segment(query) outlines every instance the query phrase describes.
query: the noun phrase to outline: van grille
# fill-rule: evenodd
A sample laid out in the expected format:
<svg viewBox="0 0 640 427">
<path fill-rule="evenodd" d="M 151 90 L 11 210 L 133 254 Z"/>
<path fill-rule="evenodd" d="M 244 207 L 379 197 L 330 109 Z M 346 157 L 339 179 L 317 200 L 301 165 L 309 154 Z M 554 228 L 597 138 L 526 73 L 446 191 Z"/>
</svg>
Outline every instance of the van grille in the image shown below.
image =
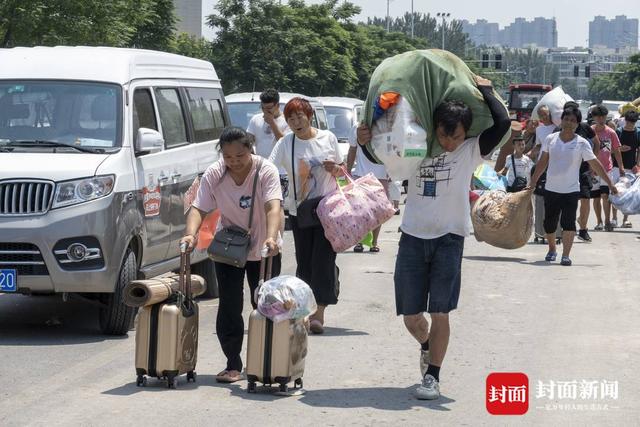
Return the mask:
<svg viewBox="0 0 640 427">
<path fill-rule="evenodd" d="M 36 215 L 46 213 L 50 208 L 53 196 L 54 188 L 54 184 L 48 181 L 26 180 L 14 180 L 0 182 L 0 215 Z"/>
<path fill-rule="evenodd" d="M 19 275 L 48 275 L 49 273 L 40 251 L 36 245 L 28 243 L 4 243 L 0 242 L 0 268 L 5 268 L 16 269 Z"/>
</svg>

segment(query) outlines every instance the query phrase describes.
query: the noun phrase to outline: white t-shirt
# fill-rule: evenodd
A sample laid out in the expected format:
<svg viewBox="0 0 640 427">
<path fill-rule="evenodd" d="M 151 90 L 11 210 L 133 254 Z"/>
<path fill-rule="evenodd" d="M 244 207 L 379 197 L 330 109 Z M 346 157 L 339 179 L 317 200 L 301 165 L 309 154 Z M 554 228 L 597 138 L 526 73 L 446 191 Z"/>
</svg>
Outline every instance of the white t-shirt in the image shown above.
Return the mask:
<svg viewBox="0 0 640 427">
<path fill-rule="evenodd" d="M 480 151 L 478 137 L 468 139 L 457 149 L 453 153 L 446 152 L 435 158 L 426 158 L 415 175 L 409 181 L 407 200 L 401 227 L 403 232 L 422 239 L 433 239 L 451 233 L 467 237 L 471 232 L 469 193 L 471 178 L 475 169 L 483 161 Z"/>
<path fill-rule="evenodd" d="M 508 185 L 512 185 L 515 180 L 515 176 L 526 178 L 527 182 L 530 182 L 531 174 L 531 170 L 533 166 L 533 162 L 527 155 L 523 155 L 519 158 L 515 158 L 515 164 L 516 172 L 514 176 L 512 159 L 513 155 L 508 155 L 506 159 L 505 167 L 509 168 L 508 169 L 507 176 L 508 181 Z"/>
<path fill-rule="evenodd" d="M 357 126 L 354 126 L 351 131 L 349 137 L 349 145 L 357 149 L 356 153 L 355 166 L 353 173 L 353 175 L 361 177 L 364 176 L 370 172 L 378 179 L 389 179 L 384 165 L 375 164 L 366 157 L 362 149 L 357 142 Z"/>
<path fill-rule="evenodd" d="M 556 128 L 556 125 L 552 123 L 553 124 L 547 125 L 540 124 L 536 129 L 536 145 L 542 145 L 548 136 L 553 133 Z M 540 161 L 539 160 L 542 154 L 542 150 L 540 150 L 538 154 L 536 161 Z"/>
<path fill-rule="evenodd" d="M 246 131 L 254 135 L 255 137 L 255 150 L 257 155 L 268 159 L 274 147 L 277 140 L 270 125 L 265 122 L 263 113 L 258 113 L 251 118 Z M 278 129 L 284 134 L 290 130 L 283 114 L 282 114 L 275 119 Z"/>
<path fill-rule="evenodd" d="M 323 196 L 337 189 L 336 178 L 324 170 L 323 160 L 331 160 L 337 163 L 341 163 L 341 156 L 337 138 L 331 131 L 318 129 L 316 137 L 309 140 L 305 140 L 295 137 L 295 174 L 292 169 L 292 144 L 294 133 L 289 133 L 279 140 L 273 150 L 269 159 L 279 168 L 284 168 L 289 178 L 289 193 L 288 198 L 289 214 L 296 216 L 296 209 L 300 202 L 308 198 Z M 294 203 L 294 184 L 291 179 L 295 175 L 295 191 L 297 195 L 297 202 Z"/>
<path fill-rule="evenodd" d="M 570 142 L 563 142 L 560 138 L 560 132 L 549 135 L 543 142 L 541 152 L 549 152 L 549 161 L 545 189 L 554 192 L 563 194 L 580 192 L 579 173 L 581 162 L 596 159 L 589 142 L 585 139 L 577 135 Z"/>
</svg>

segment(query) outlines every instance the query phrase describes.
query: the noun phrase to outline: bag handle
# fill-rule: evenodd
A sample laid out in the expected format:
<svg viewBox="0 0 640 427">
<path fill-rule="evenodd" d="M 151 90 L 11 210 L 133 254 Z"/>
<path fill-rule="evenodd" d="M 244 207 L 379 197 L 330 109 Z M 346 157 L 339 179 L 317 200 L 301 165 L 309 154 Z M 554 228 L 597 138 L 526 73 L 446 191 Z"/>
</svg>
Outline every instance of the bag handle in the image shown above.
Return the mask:
<svg viewBox="0 0 640 427">
<path fill-rule="evenodd" d="M 258 299 L 259 291 L 265 281 L 270 280 L 272 275 L 273 256 L 267 256 L 268 252 L 268 248 L 265 246 L 261 252 L 262 255 L 260 265 L 260 272 L 259 283 L 254 293 L 253 297 L 256 304 L 258 303 Z"/>
<path fill-rule="evenodd" d="M 251 199 L 250 214 L 248 228 L 248 234 L 251 234 L 252 221 L 255 202 L 255 197 L 258 179 L 260 170 L 261 170 L 262 164 L 262 158 L 260 158 L 256 167 L 256 170 L 253 182 L 253 186 Z"/>
<path fill-rule="evenodd" d="M 179 284 L 180 290 L 186 298 L 187 304 L 191 305 L 192 295 L 191 283 L 190 262 L 190 255 L 187 250 L 187 244 L 183 242 L 180 246 L 180 265 Z"/>
<path fill-rule="evenodd" d="M 515 184 L 515 180 L 518 178 L 517 173 L 515 161 L 515 156 L 512 152 L 512 156 L 511 154 L 513 168 L 514 182 Z"/>
<path fill-rule="evenodd" d="M 294 151 L 295 145 L 295 137 L 296 139 L 295 133 L 292 133 L 292 143 L 291 156 L 292 172 L 292 176 L 294 195 L 294 203 L 297 202 L 296 178 L 295 169 L 295 155 Z"/>
</svg>

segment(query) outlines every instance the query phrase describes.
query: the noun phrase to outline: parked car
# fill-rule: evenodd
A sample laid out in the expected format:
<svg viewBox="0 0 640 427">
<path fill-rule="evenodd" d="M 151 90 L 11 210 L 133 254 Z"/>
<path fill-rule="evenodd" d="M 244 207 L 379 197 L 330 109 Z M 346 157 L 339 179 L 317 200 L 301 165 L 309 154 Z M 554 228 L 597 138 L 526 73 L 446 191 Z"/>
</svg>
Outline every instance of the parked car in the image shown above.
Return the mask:
<svg viewBox="0 0 640 427">
<path fill-rule="evenodd" d="M 226 96 L 226 101 L 232 125 L 246 129 L 251 118 L 256 114 L 261 113 L 259 92 L 249 92 L 247 93 L 239 93 L 231 94 Z M 327 116 L 324 106 L 320 101 L 314 98 L 299 94 L 294 93 L 280 92 L 280 107 L 282 111 L 287 102 L 295 97 L 302 97 L 308 100 L 311 104 L 314 110 L 314 114 L 312 120 L 312 126 L 321 129 L 328 129 Z"/>
<path fill-rule="evenodd" d="M 355 98 L 337 97 L 318 97 L 318 100 L 324 104 L 327 115 L 329 129 L 335 134 L 338 139 L 345 162 L 346 160 L 349 148 L 349 135 L 353 126 L 357 124 L 362 119 L 363 111 L 364 101 Z"/>
<path fill-rule="evenodd" d="M 179 268 L 179 241 L 185 232 L 184 195 L 194 179 L 219 157 L 215 145 L 223 128 L 229 121 L 221 84 L 212 65 L 208 62 L 166 53 L 143 50 L 94 47 L 37 47 L 0 49 L 0 190 L 0 291 L 26 294 L 49 293 L 63 294 L 63 299 L 74 297 L 99 305 L 100 327 L 105 334 L 125 334 L 132 326 L 135 310 L 122 304 L 122 290 L 132 279 L 152 277 Z M 209 297 L 217 294 L 214 265 L 203 251 L 192 254 L 193 272 L 206 277 Z"/>
</svg>

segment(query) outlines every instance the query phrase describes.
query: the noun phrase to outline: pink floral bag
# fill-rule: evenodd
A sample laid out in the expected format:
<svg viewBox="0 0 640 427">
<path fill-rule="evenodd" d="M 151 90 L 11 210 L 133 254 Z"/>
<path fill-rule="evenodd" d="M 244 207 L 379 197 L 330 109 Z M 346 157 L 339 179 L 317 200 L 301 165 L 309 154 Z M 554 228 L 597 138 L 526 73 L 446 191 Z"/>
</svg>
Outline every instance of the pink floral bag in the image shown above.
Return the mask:
<svg viewBox="0 0 640 427">
<path fill-rule="evenodd" d="M 355 180 L 342 168 L 350 183 L 329 194 L 322 199 L 317 208 L 317 214 L 324 229 L 325 237 L 329 240 L 335 252 L 342 252 L 358 243 L 370 231 L 381 225 L 392 217 L 396 211 L 388 198 L 382 184 L 370 173 Z"/>
</svg>

